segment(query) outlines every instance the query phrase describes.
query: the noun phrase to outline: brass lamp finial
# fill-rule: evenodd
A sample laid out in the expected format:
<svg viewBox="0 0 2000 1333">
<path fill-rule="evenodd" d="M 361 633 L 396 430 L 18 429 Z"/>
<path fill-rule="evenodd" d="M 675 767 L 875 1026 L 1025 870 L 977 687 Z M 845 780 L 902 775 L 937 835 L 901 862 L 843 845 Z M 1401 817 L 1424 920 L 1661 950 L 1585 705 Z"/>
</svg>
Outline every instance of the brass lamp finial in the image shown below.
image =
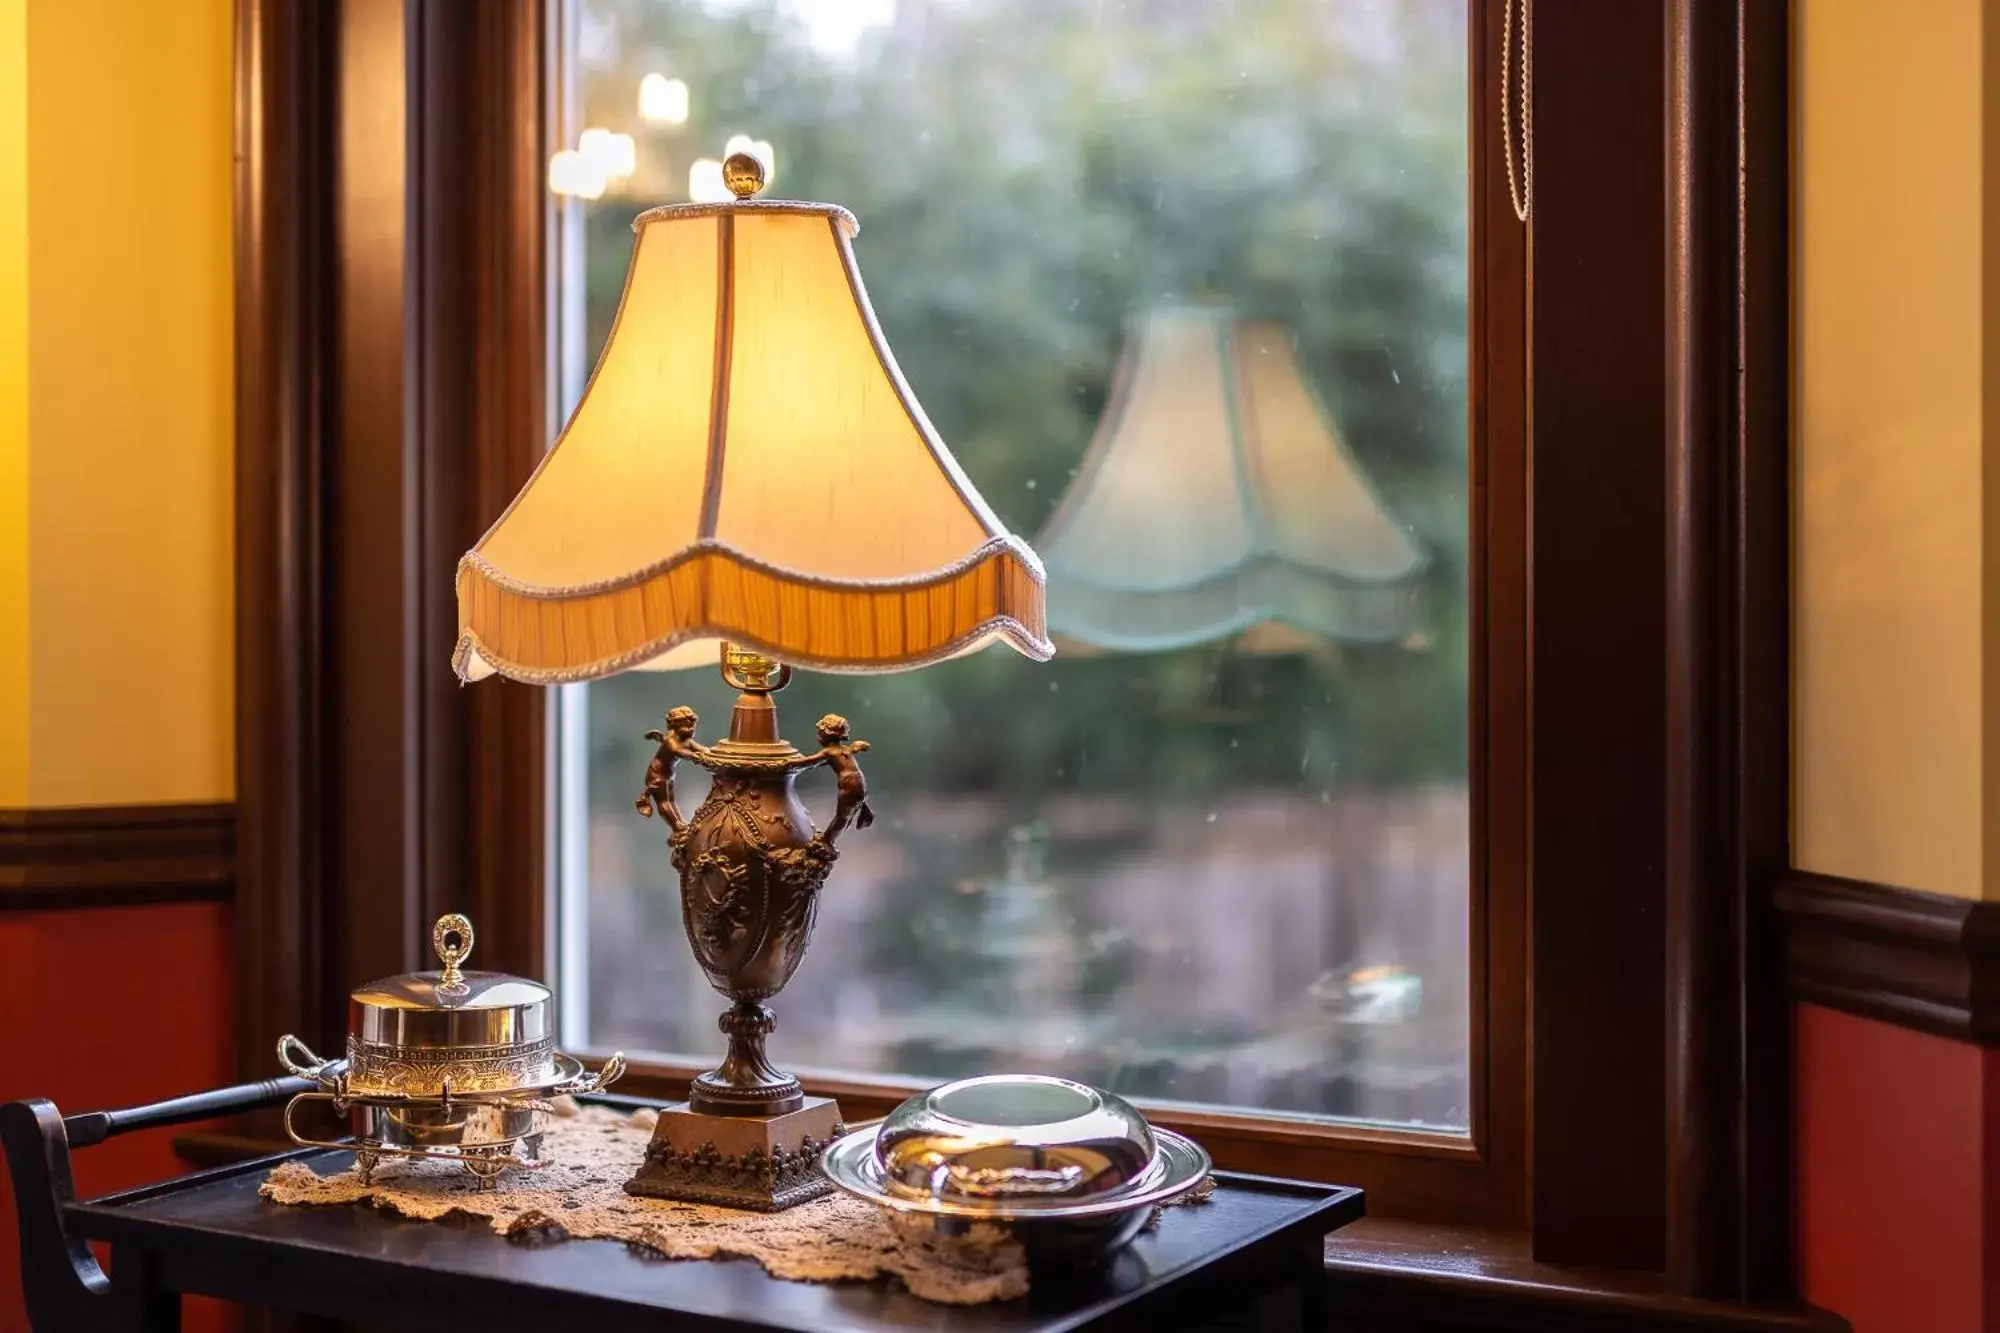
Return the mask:
<svg viewBox="0 0 2000 1333">
<path fill-rule="evenodd" d="M 739 150 L 728 155 L 721 166 L 724 184 L 738 200 L 748 200 L 765 186 L 767 178 L 765 165 L 759 157 L 749 151 Z"/>
<path fill-rule="evenodd" d="M 763 654 L 725 642 L 722 650 L 721 673 L 725 681 L 738 690 L 759 694 L 770 693 L 783 688 L 791 678 L 790 668 Z"/>
</svg>

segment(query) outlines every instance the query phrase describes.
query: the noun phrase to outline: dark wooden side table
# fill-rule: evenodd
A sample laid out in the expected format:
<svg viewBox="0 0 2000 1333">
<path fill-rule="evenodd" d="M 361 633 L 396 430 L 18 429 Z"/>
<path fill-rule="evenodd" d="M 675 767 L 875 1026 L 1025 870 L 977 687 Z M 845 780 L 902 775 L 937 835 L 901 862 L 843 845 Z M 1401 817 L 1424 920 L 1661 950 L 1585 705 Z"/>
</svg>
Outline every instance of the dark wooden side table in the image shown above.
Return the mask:
<svg viewBox="0 0 2000 1333">
<path fill-rule="evenodd" d="M 1098 1271 L 1059 1279 L 1038 1273 L 1027 1299 L 966 1308 L 927 1304 L 891 1282 L 812 1284 L 774 1280 L 751 1261 L 659 1261 L 611 1240 L 575 1240 L 538 1244 L 500 1238 L 481 1220 L 417 1222 L 364 1207 L 291 1208 L 261 1201 L 257 1188 L 276 1162 L 302 1158 L 322 1171 L 344 1167 L 346 1153 L 304 1150 L 225 1167 L 86 1202 L 71 1197 L 69 1150 L 126 1130 L 178 1123 L 275 1103 L 298 1088 L 287 1079 L 124 1111 L 63 1118 L 47 1101 L 0 1105 L 0 1128 L 21 1216 L 22 1266 L 30 1318 L 37 1333 L 170 1333 L 179 1327 L 180 1295 L 191 1294 L 426 1333 L 534 1330 L 844 1333 L 1057 1333 L 1068 1330 L 1239 1330 L 1280 1333 L 1316 1326 L 1324 1236 L 1363 1215 L 1360 1190 L 1220 1172 L 1210 1203 L 1167 1210 L 1161 1223 Z M 109 1242 L 113 1264 L 108 1280 L 92 1259 L 86 1241 Z"/>
</svg>

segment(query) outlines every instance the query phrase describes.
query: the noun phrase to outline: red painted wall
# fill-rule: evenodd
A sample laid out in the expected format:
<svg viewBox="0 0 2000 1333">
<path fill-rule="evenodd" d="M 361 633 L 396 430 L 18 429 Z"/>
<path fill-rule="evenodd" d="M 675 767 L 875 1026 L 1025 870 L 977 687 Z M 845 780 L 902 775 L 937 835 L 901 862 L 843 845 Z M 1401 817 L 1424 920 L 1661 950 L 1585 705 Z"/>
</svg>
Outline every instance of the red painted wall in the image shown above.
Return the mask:
<svg viewBox="0 0 2000 1333">
<path fill-rule="evenodd" d="M 213 903 L 0 914 L 0 1102 L 39 1095 L 70 1111 L 137 1104 L 233 1082 L 233 936 L 227 907 Z M 123 1136 L 75 1155 L 79 1193 L 89 1196 L 170 1176 L 186 1169 L 171 1152 L 172 1129 Z M 11 1333 L 27 1328 L 20 1291 L 14 1201 L 0 1171 L 0 1330 Z M 215 1333 L 235 1327 L 233 1316 L 215 1303 L 189 1301 L 187 1333 Z"/>
<path fill-rule="evenodd" d="M 1794 1016 L 1796 1201 L 1799 1284 L 1805 1299 L 1849 1318 L 1856 1333 L 2000 1333 L 2000 1291 L 1988 1276 L 2000 1272 L 2000 1156 L 1995 1121 L 2000 1118 L 2000 1053 L 1811 1005 L 1799 1005 Z"/>
</svg>

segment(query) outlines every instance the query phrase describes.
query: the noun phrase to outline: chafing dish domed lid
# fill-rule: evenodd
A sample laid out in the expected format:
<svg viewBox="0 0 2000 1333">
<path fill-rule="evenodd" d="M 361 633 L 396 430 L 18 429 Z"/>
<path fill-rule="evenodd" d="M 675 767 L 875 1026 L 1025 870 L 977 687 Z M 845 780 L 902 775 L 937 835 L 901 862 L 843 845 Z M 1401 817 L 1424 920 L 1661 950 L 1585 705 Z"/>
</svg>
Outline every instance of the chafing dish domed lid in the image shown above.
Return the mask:
<svg viewBox="0 0 2000 1333">
<path fill-rule="evenodd" d="M 1159 1153 L 1155 1136 L 1142 1115 L 1121 1097 L 1069 1080 L 1045 1075 L 990 1075 L 954 1081 L 905 1101 L 885 1119 L 875 1136 L 874 1153 L 882 1182 L 890 1193 L 907 1198 L 970 1205 L 989 1203 L 1015 1211 L 1043 1206 L 1064 1206 L 1134 1188 L 1146 1181 Z"/>
<path fill-rule="evenodd" d="M 402 1047 L 532 1047 L 552 1039 L 551 992 L 542 983 L 504 973 L 462 970 L 460 965 L 471 953 L 475 934 L 468 918 L 453 913 L 440 918 L 432 930 L 432 944 L 443 966 L 439 970 L 407 973 L 367 983 L 350 992 L 350 1035 L 361 1042 Z"/>
</svg>

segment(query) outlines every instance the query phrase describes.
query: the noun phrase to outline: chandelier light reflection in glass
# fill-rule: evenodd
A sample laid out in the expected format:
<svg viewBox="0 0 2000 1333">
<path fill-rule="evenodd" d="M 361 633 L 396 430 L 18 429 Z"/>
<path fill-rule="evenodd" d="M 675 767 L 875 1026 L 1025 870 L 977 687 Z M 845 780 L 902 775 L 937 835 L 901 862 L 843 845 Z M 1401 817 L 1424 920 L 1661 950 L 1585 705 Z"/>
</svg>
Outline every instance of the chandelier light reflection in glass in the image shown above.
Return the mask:
<svg viewBox="0 0 2000 1333">
<path fill-rule="evenodd" d="M 1082 464 L 1036 543 L 1048 567 L 1050 631 L 1067 652 L 1156 652 L 1231 638 L 1243 652 L 1290 652 L 1334 642 L 1402 641 L 1420 628 L 1419 585 L 1428 559 L 1408 530 L 1385 510 L 1299 367 L 1289 332 L 1277 323 L 1239 319 L 1226 307 L 1154 309 L 1133 319 L 1108 403 Z"/>
<path fill-rule="evenodd" d="M 739 693 L 726 740 L 703 744 L 692 709 L 670 711 L 636 804 L 668 825 L 689 943 L 709 982 L 731 1002 L 719 1021 L 730 1042 L 724 1063 L 694 1080 L 689 1103 L 664 1113 L 632 1192 L 770 1209 L 824 1194 L 816 1154 L 837 1131 L 839 1110 L 772 1065 L 764 1053 L 773 997 L 800 965 L 840 834 L 872 821 L 855 741 L 841 717 L 821 718 L 811 754 L 782 741 L 772 697 L 796 667 L 875 673 L 923 666 L 1000 641 L 1035 660 L 1048 659 L 1042 566 L 1027 545 L 1007 531 L 968 481 L 912 396 L 874 320 L 850 245 L 856 219 L 836 205 L 754 199 L 765 170 L 753 153 L 735 152 L 723 162 L 731 201 L 658 207 L 636 218 L 637 242 L 615 324 L 573 417 L 525 488 L 459 566 L 457 672 L 468 681 L 496 672 L 529 683 L 583 682 L 623 671 L 717 664 Z M 820 764 L 836 774 L 839 802 L 828 826 L 817 830 L 793 789 L 797 773 Z M 675 766 L 687 761 L 711 772 L 710 795 L 685 814 L 674 796 Z"/>
</svg>

